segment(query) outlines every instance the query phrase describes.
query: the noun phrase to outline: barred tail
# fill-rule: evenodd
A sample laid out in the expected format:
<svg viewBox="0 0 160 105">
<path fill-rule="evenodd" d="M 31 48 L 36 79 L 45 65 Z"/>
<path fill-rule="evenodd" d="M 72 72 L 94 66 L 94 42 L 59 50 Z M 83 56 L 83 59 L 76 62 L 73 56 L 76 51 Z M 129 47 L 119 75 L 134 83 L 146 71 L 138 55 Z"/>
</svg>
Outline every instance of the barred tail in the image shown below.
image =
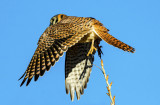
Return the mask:
<svg viewBox="0 0 160 105">
<path fill-rule="evenodd" d="M 101 39 L 102 39 L 109 44 L 114 46 L 125 51 L 131 52 L 134 53 L 135 49 L 132 47 L 128 45 L 117 39 L 108 33 L 108 30 L 104 27 L 99 25 L 95 25 L 94 30 L 95 28 L 95 31 Z"/>
</svg>

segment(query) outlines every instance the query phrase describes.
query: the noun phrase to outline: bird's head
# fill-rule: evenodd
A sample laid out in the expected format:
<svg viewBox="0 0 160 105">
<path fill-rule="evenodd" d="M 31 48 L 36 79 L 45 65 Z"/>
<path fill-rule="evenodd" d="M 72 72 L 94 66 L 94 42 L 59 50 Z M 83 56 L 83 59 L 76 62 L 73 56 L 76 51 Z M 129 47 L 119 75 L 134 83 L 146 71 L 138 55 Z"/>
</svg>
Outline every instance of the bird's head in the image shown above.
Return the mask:
<svg viewBox="0 0 160 105">
<path fill-rule="evenodd" d="M 56 24 L 66 17 L 68 16 L 64 14 L 60 14 L 53 16 L 50 20 L 50 25 L 49 26 Z"/>
</svg>

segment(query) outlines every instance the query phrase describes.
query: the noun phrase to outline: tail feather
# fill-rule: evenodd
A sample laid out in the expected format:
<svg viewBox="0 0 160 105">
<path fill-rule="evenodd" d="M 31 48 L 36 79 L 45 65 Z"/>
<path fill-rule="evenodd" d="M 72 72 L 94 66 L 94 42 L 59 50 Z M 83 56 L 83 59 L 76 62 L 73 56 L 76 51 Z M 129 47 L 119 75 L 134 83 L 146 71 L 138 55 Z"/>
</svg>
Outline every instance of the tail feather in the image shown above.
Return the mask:
<svg viewBox="0 0 160 105">
<path fill-rule="evenodd" d="M 126 51 L 134 53 L 135 51 L 136 50 L 132 47 L 128 45 L 117 39 L 108 33 L 108 29 L 107 29 L 104 27 L 99 25 L 95 25 L 94 27 L 96 35 L 97 33 L 99 37 L 103 39 L 103 40 L 109 44 L 114 46 L 125 51 Z"/>
</svg>

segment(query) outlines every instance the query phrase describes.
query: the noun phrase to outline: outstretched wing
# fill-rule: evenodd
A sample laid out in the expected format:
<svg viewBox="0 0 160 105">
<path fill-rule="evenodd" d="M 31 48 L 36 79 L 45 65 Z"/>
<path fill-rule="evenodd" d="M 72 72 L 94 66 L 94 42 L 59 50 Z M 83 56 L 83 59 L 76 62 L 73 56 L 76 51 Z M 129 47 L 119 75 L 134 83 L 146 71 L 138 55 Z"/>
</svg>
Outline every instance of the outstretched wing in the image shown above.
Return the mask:
<svg viewBox="0 0 160 105">
<path fill-rule="evenodd" d="M 70 91 L 70 96 L 72 101 L 74 100 L 74 96 L 75 92 L 78 100 L 80 99 L 80 94 L 81 96 L 84 92 L 84 90 L 87 86 L 87 82 L 89 81 L 90 74 L 92 67 L 94 59 L 94 55 L 95 51 L 91 54 L 88 56 L 87 57 L 88 51 L 89 51 L 91 46 L 91 42 L 88 42 L 84 43 L 78 43 L 67 50 L 69 51 L 66 52 L 65 69 L 65 83 L 66 93 L 68 94 Z M 96 45 L 95 47 L 97 47 Z"/>
<path fill-rule="evenodd" d="M 33 77 L 33 76 L 35 77 L 34 80 L 37 81 L 39 77 L 40 76 L 38 75 L 43 76 L 45 70 L 49 70 L 52 64 L 52 67 L 55 63 L 55 62 L 59 60 L 59 57 L 63 55 L 63 52 L 67 51 L 68 48 L 76 44 L 79 40 L 90 32 L 90 29 L 88 28 L 84 28 L 78 27 L 82 29 L 77 29 L 76 30 L 77 26 L 76 24 L 68 23 L 60 23 L 62 24 L 58 24 L 50 26 L 49 26 L 41 36 L 38 42 L 38 46 L 29 64 L 27 69 L 20 79 L 24 78 L 20 86 L 22 86 L 27 79 L 28 79 L 26 86 L 29 84 Z"/>
</svg>

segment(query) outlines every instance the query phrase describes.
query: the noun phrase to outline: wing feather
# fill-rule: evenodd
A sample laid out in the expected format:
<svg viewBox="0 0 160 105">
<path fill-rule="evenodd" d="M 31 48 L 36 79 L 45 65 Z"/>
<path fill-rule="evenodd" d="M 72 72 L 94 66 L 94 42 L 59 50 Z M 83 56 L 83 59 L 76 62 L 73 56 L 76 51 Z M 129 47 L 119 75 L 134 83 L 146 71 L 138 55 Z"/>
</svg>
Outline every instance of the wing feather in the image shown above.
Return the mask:
<svg viewBox="0 0 160 105">
<path fill-rule="evenodd" d="M 68 50 L 66 54 L 65 67 L 65 81 L 66 93 L 68 94 L 70 91 L 70 95 L 72 102 L 74 99 L 74 93 L 76 92 L 77 99 L 79 100 L 81 95 L 84 93 L 84 88 L 88 87 L 87 86 L 87 82 L 89 81 L 89 78 L 93 62 L 94 55 L 95 51 L 94 53 L 87 56 L 89 50 L 91 46 L 91 42 L 87 42 L 89 43 L 78 43 L 70 48 Z"/>
<path fill-rule="evenodd" d="M 51 64 L 52 66 L 56 63 L 55 62 L 59 60 L 59 59 L 68 48 L 76 44 L 82 38 L 90 32 L 90 29 L 88 28 L 81 29 L 80 31 L 76 31 L 75 27 L 77 27 L 76 24 L 62 23 L 63 24 L 59 24 L 53 25 L 48 27 L 41 36 L 38 42 L 38 46 L 32 58 L 26 71 L 20 79 L 24 78 L 20 86 L 22 86 L 25 82 L 28 77 L 27 84 L 27 85 L 29 84 L 33 77 L 33 76 L 35 77 L 34 80 L 37 81 L 39 77 L 40 76 L 38 75 L 43 76 L 45 72 L 45 70 L 49 71 Z"/>
<path fill-rule="evenodd" d="M 44 53 L 45 57 L 46 70 L 48 71 L 49 70 L 51 66 L 51 62 L 49 56 L 48 51 L 45 51 L 45 55 Z"/>
</svg>

